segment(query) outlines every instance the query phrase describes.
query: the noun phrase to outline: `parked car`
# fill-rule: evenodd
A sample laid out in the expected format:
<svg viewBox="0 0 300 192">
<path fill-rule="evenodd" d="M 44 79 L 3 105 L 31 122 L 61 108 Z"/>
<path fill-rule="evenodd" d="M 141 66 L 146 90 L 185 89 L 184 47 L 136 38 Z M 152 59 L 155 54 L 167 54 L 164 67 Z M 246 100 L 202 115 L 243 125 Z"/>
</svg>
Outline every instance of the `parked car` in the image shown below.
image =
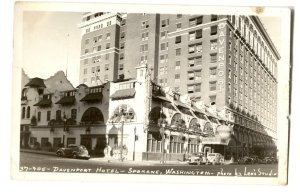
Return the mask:
<svg viewBox="0 0 300 192">
<path fill-rule="evenodd" d="M 77 145 L 71 144 L 67 146 L 69 147 L 63 148 L 59 148 L 56 153 L 57 156 L 62 157 L 71 157 L 76 159 L 78 158 L 87 159 L 87 161 L 90 157 L 90 156 L 86 147 L 82 145 Z"/>
<path fill-rule="evenodd" d="M 224 162 L 224 157 L 219 153 L 208 153 L 207 156 L 207 164 L 214 164 L 212 165 L 219 164 L 223 164 Z"/>
<path fill-rule="evenodd" d="M 273 157 L 266 157 L 263 159 L 264 163 L 269 164 L 277 163 L 277 159 Z"/>
<path fill-rule="evenodd" d="M 238 164 L 254 164 L 255 163 L 255 159 L 248 156 L 243 156 L 245 157 L 242 157 L 238 160 Z"/>
<path fill-rule="evenodd" d="M 192 154 L 187 160 L 187 163 L 190 164 L 195 164 L 199 165 L 202 164 L 206 164 L 206 160 L 207 162 L 206 158 L 203 153 L 196 153 Z"/>
</svg>

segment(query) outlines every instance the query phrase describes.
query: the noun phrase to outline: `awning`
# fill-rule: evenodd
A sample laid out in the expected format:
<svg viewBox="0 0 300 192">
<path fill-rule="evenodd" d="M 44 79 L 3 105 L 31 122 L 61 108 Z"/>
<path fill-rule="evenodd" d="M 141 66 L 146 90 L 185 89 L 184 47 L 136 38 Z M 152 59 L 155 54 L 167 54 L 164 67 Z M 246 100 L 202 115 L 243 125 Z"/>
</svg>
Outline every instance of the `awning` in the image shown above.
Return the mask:
<svg viewBox="0 0 300 192">
<path fill-rule="evenodd" d="M 90 93 L 88 94 L 79 101 L 92 102 L 101 102 L 102 100 L 102 98 L 103 96 L 101 92 L 99 93 Z"/>
<path fill-rule="evenodd" d="M 128 89 L 118 90 L 109 97 L 112 98 L 114 100 L 122 99 L 131 98 L 135 96 L 135 89 L 133 88 Z"/>
<path fill-rule="evenodd" d="M 62 98 L 57 102 L 55 103 L 57 104 L 66 105 L 70 105 L 74 104 L 75 100 L 75 96 L 66 96 Z"/>
<path fill-rule="evenodd" d="M 52 102 L 50 99 L 43 99 L 38 102 L 39 103 L 34 104 L 34 106 L 46 107 L 51 106 Z"/>
<path fill-rule="evenodd" d="M 165 102 L 171 103 L 171 101 L 169 101 L 166 97 L 162 96 L 154 96 L 153 94 L 152 98 L 156 100 L 159 100 Z"/>
<path fill-rule="evenodd" d="M 190 108 L 183 103 L 179 101 L 174 100 L 174 103 L 176 106 L 188 109 Z"/>
<path fill-rule="evenodd" d="M 214 136 L 216 137 L 203 137 L 202 139 L 202 143 L 203 145 L 207 144 L 218 145 L 228 145 L 230 140 L 230 138 L 228 139 L 221 139 L 220 137 Z"/>
</svg>

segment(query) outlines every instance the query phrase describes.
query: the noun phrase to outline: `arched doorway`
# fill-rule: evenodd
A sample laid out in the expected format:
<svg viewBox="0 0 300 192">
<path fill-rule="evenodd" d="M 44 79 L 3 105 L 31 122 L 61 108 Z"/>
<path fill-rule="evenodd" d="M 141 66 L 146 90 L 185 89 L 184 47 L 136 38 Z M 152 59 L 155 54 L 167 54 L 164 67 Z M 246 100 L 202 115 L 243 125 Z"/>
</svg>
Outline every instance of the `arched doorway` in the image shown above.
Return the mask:
<svg viewBox="0 0 300 192">
<path fill-rule="evenodd" d="M 90 127 L 95 127 L 100 125 L 104 123 L 104 119 L 103 114 L 100 109 L 99 109 L 95 107 L 89 107 L 83 114 L 81 119 L 81 123 L 85 126 L 86 126 L 85 130 L 85 134 L 81 134 L 81 145 L 84 145 L 88 150 L 91 154 L 93 154 L 103 156 L 104 154 L 104 149 L 106 146 L 106 139 L 105 134 L 96 134 L 92 133 L 92 128 Z"/>
</svg>

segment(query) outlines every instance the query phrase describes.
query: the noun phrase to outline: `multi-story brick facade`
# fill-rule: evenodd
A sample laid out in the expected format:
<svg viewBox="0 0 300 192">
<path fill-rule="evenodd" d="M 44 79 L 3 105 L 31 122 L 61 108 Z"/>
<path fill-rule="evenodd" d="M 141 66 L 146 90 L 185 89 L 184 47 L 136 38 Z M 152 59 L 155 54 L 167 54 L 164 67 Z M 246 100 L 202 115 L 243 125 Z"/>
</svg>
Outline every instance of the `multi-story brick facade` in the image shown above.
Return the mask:
<svg viewBox="0 0 300 192">
<path fill-rule="evenodd" d="M 84 42 L 87 36 L 94 37 L 106 34 L 108 30 L 115 38 L 114 42 L 112 38 L 110 42 L 116 46 L 116 53 L 120 58 L 110 62 L 101 62 L 100 66 L 100 78 L 106 77 L 110 80 L 115 80 L 121 77 L 130 78 L 136 78 L 135 67 L 145 63 L 152 71 L 152 80 L 163 87 L 169 87 L 182 94 L 188 93 L 193 100 L 203 102 L 206 106 L 214 105 L 219 112 L 226 106 L 226 118 L 234 120 L 237 126 L 246 127 L 247 136 L 249 130 L 262 129 L 275 138 L 277 122 L 276 112 L 277 94 L 277 64 L 280 56 L 262 24 L 257 16 L 233 16 L 166 14 L 123 14 L 101 13 L 85 13 L 83 17 L 83 21 L 80 25 Z M 94 65 L 88 65 L 81 64 L 80 81 L 89 85 L 93 84 L 94 73 L 90 74 L 89 71 L 93 71 Z M 82 48 L 82 63 L 86 54 L 83 54 L 85 47 L 83 43 Z M 110 74 L 101 68 L 109 65 Z"/>
</svg>

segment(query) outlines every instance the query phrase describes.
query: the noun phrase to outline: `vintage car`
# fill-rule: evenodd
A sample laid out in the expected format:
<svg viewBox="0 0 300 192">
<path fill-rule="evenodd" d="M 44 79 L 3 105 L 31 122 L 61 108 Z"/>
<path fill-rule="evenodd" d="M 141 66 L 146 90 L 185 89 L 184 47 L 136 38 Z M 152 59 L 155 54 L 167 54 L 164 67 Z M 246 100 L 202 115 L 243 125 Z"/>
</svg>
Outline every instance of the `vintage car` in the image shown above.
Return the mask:
<svg viewBox="0 0 300 192">
<path fill-rule="evenodd" d="M 187 163 L 191 165 L 194 164 L 198 165 L 202 164 L 206 164 L 206 160 L 207 161 L 205 156 L 204 153 L 196 153 L 192 154 L 187 160 Z"/>
<path fill-rule="evenodd" d="M 85 146 L 81 145 L 77 145 L 71 144 L 67 146 L 69 147 L 63 148 L 65 147 L 57 149 L 56 155 L 60 157 L 71 157 L 75 159 L 79 158 L 83 159 L 87 159 L 87 161 L 90 157 L 88 151 Z"/>
<path fill-rule="evenodd" d="M 207 164 L 214 164 L 212 165 L 219 164 L 223 164 L 224 162 L 224 157 L 219 153 L 208 153 L 207 156 Z"/>
</svg>

